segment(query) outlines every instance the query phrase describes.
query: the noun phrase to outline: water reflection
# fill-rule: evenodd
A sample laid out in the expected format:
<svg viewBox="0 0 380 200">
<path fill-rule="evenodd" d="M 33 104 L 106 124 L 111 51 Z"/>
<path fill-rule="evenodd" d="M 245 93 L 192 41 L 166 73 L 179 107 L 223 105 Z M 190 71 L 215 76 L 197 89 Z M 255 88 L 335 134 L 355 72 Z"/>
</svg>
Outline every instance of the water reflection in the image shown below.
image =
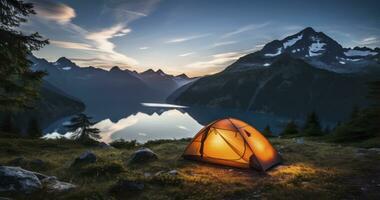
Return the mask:
<svg viewBox="0 0 380 200">
<path fill-rule="evenodd" d="M 176 109 L 172 109 L 161 113 L 163 114 L 154 113 L 150 115 L 140 112 L 120 120 L 115 123 L 108 119 L 101 121 L 94 126 L 102 131 L 101 137 L 104 142 L 110 142 L 117 139 L 136 140 L 143 143 L 149 140 L 164 139 L 177 139 L 191 137 L 200 130 L 203 126 L 186 113 L 183 113 Z"/>
<path fill-rule="evenodd" d="M 288 119 L 269 114 L 257 113 L 228 109 L 223 109 L 199 107 L 183 107 L 175 105 L 163 104 L 155 104 L 149 103 L 141 105 L 141 104 L 130 107 L 122 107 L 111 109 L 104 113 L 105 109 L 101 108 L 102 112 L 98 110 L 86 110 L 86 114 L 93 117 L 98 123 L 94 126 L 100 129 L 103 142 L 110 142 L 118 139 L 133 140 L 143 143 L 149 140 L 164 139 L 177 139 L 181 138 L 192 137 L 204 126 L 215 120 L 228 117 L 232 117 L 240 119 L 250 124 L 259 130 L 263 130 L 266 125 L 270 125 L 273 132 L 278 134 Z M 69 121 L 69 117 L 56 122 L 44 131 L 54 137 L 59 133 L 69 135 L 66 131 L 63 125 Z"/>
</svg>

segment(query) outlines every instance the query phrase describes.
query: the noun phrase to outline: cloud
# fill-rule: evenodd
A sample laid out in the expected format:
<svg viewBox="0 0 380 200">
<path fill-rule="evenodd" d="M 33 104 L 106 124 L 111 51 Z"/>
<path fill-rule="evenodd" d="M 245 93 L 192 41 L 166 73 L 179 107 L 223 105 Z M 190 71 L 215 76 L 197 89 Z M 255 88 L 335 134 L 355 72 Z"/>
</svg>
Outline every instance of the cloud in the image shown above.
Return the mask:
<svg viewBox="0 0 380 200">
<path fill-rule="evenodd" d="M 129 1 L 123 0 L 111 0 L 106 3 L 105 3 L 103 8 L 102 13 L 110 14 L 114 16 L 115 17 L 117 21 L 122 22 L 129 23 L 142 17 L 145 17 L 149 15 L 157 6 L 160 1 L 161 0 L 127 0 Z"/>
<path fill-rule="evenodd" d="M 212 35 L 209 33 L 205 34 L 195 35 L 192 36 L 182 37 L 171 39 L 165 42 L 166 43 L 177 43 L 186 42 L 192 40 L 201 38 L 206 37 Z"/>
<path fill-rule="evenodd" d="M 202 61 L 189 64 L 185 67 L 192 68 L 218 68 L 225 67 L 245 54 L 244 52 L 228 52 L 226 53 L 216 54 L 212 55 L 210 60 L 206 61 Z"/>
<path fill-rule="evenodd" d="M 223 46 L 237 43 L 237 41 L 224 41 L 226 42 L 222 42 L 214 43 L 211 47 L 213 48 Z"/>
<path fill-rule="evenodd" d="M 374 36 L 370 37 L 364 38 L 362 40 L 358 41 L 353 41 L 356 43 L 360 45 L 372 45 L 380 43 L 380 41 L 377 37 L 373 37 Z"/>
<path fill-rule="evenodd" d="M 32 0 L 34 1 L 30 1 L 34 4 L 34 8 L 37 14 L 37 17 L 44 18 L 44 19 L 54 21 L 63 24 L 70 22 L 75 16 L 76 18 L 76 14 L 74 9 L 62 3 L 53 2 L 48 0 Z"/>
<path fill-rule="evenodd" d="M 178 56 L 183 57 L 189 56 L 194 54 L 196 52 L 190 52 L 186 53 L 178 55 Z"/>
<path fill-rule="evenodd" d="M 90 45 L 85 43 L 68 42 L 66 41 L 50 40 L 49 42 L 53 45 L 57 46 L 58 47 L 70 49 L 88 50 L 92 50 L 94 51 L 98 50 L 96 49 Z"/>
<path fill-rule="evenodd" d="M 247 25 L 237 29 L 237 30 L 230 32 L 227 33 L 221 36 L 221 38 L 225 38 L 229 37 L 245 32 L 259 29 L 269 25 L 271 23 L 267 22 L 266 23 L 258 24 L 253 24 Z"/>
<path fill-rule="evenodd" d="M 125 55 L 115 51 L 115 44 L 110 41 L 110 39 L 127 35 L 131 30 L 132 29 L 126 28 L 126 25 L 121 24 L 117 24 L 113 26 L 96 32 L 92 32 L 85 36 L 85 38 L 94 42 L 94 44 L 95 48 L 103 53 L 99 55 L 99 57 L 105 59 L 109 60 L 110 63 L 121 63 L 124 65 L 135 65 L 139 63 L 134 59 L 129 57 Z"/>
<path fill-rule="evenodd" d="M 106 52 L 114 52 L 113 50 L 116 46 L 111 42 L 108 40 L 115 37 L 120 37 L 125 35 L 131 31 L 130 29 L 124 27 L 126 25 L 118 24 L 108 28 L 107 28 L 97 32 L 92 32 L 85 36 L 86 39 L 94 41 L 96 44 L 97 48 Z"/>
<path fill-rule="evenodd" d="M 145 50 L 150 49 L 150 47 L 145 46 L 138 48 L 141 50 Z"/>
</svg>

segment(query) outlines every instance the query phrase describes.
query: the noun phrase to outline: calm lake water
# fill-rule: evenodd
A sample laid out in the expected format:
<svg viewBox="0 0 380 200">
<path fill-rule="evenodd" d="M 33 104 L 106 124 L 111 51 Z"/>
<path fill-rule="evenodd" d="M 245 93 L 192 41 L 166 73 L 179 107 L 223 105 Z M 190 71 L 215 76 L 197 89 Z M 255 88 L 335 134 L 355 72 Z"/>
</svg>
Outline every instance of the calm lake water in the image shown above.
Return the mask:
<svg viewBox="0 0 380 200">
<path fill-rule="evenodd" d="M 114 109 L 108 108 L 101 108 L 98 110 L 87 110 L 85 113 L 92 117 L 97 123 L 93 126 L 101 130 L 102 141 L 106 142 L 110 142 L 117 139 L 134 140 L 143 143 L 149 140 L 166 139 L 176 139 L 192 137 L 204 126 L 215 120 L 228 117 L 232 117 L 240 119 L 250 124 L 259 130 L 263 130 L 266 125 L 270 125 L 273 132 L 277 133 L 281 130 L 288 119 L 268 114 L 240 111 L 236 110 L 196 107 L 185 107 L 174 105 L 154 103 L 144 103 L 131 107 L 118 107 Z M 58 121 L 43 131 L 49 136 L 53 136 L 59 134 L 71 135 L 66 132 L 64 125 L 69 123 L 70 117 Z"/>
</svg>

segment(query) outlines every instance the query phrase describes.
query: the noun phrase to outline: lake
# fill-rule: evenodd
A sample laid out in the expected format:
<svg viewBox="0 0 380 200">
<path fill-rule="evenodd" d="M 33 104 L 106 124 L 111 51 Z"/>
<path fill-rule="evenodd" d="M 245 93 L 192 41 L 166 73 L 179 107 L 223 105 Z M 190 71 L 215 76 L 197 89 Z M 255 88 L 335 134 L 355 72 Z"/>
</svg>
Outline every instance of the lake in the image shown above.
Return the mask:
<svg viewBox="0 0 380 200">
<path fill-rule="evenodd" d="M 140 103 L 142 104 L 125 107 L 118 107 L 113 109 L 110 107 L 106 109 L 103 107 L 98 110 L 86 110 L 85 113 L 92 117 L 97 123 L 93 126 L 101 130 L 101 140 L 108 143 L 117 139 L 132 140 L 137 140 L 140 144 L 149 140 L 166 139 L 176 139 L 193 137 L 201 128 L 215 120 L 230 117 L 240 119 L 250 124 L 259 130 L 263 130 L 266 125 L 270 125 L 273 132 L 278 133 L 289 119 L 269 114 L 235 110 L 231 109 L 225 109 L 198 107 L 187 107 L 175 105 L 156 103 Z M 58 134 L 62 134 L 71 135 L 66 132 L 64 125 L 69 123 L 70 117 L 67 117 L 56 122 L 43 131 L 50 137 L 54 137 Z"/>
</svg>

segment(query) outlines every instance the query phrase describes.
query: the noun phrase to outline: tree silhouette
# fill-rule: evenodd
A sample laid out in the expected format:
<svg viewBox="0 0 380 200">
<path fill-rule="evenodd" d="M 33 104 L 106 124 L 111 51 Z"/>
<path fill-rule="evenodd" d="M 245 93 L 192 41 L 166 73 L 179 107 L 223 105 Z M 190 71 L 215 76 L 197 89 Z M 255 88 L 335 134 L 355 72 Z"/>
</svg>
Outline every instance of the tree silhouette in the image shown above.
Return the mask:
<svg viewBox="0 0 380 200">
<path fill-rule="evenodd" d="M 283 130 L 281 134 L 283 136 L 288 136 L 297 135 L 299 133 L 297 124 L 292 120 L 288 122 L 288 123 Z"/>
<path fill-rule="evenodd" d="M 267 137 L 272 137 L 273 136 L 273 132 L 272 132 L 270 127 L 268 124 L 264 129 L 262 133 Z"/>
<path fill-rule="evenodd" d="M 27 133 L 29 137 L 34 138 L 38 138 L 42 137 L 43 134 L 39 124 L 38 120 L 34 119 L 36 118 L 31 118 L 29 121 L 28 127 L 27 129 Z"/>
<path fill-rule="evenodd" d="M 303 128 L 303 132 L 305 135 L 312 136 L 318 136 L 323 135 L 323 133 L 321 129 L 321 127 L 318 116 L 317 116 L 316 112 L 312 112 L 307 116 L 304 127 Z"/>
<path fill-rule="evenodd" d="M 99 129 L 95 128 L 90 128 L 96 123 L 89 121 L 93 118 L 87 116 L 83 113 L 81 113 L 71 119 L 71 124 L 65 126 L 69 129 L 68 130 L 75 133 L 73 138 L 81 142 L 86 143 L 99 139 L 100 139 L 99 133 L 100 133 Z"/>
<path fill-rule="evenodd" d="M 35 14 L 32 4 L 16 0 L 0 0 L 0 84 L 0 110 L 13 110 L 23 108 L 31 108 L 30 104 L 39 94 L 39 87 L 42 77 L 47 73 L 39 71 L 33 71 L 30 67 L 31 62 L 27 58 L 32 51 L 39 49 L 48 43 L 48 41 L 43 39 L 37 32 L 30 35 L 25 35 L 16 29 L 23 23 L 27 21 L 27 17 L 32 14 Z"/>
</svg>

